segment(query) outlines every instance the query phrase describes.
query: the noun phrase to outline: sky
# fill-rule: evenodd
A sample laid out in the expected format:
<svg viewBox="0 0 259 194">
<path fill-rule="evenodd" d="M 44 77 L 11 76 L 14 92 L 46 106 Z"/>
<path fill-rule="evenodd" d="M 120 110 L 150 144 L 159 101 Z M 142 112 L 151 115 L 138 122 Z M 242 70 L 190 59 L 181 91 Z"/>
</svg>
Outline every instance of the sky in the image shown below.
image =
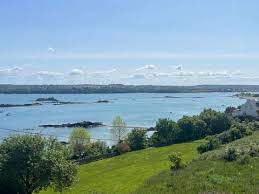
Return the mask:
<svg viewBox="0 0 259 194">
<path fill-rule="evenodd" d="M 259 84 L 259 11 L 259 0 L 219 0 L 215 1 L 201 0 L 108 0 L 54 0 L 0 0 L 0 84 L 133 84 L 178 85 L 219 84 Z"/>
</svg>

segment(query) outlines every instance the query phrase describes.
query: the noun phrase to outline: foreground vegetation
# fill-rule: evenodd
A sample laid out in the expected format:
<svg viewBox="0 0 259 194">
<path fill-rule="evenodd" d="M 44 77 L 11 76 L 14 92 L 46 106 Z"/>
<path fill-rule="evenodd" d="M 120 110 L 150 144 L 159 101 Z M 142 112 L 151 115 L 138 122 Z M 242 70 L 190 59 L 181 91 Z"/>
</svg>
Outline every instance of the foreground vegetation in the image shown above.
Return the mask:
<svg viewBox="0 0 259 194">
<path fill-rule="evenodd" d="M 252 145 L 259 152 L 259 132 L 257 131 L 251 135 L 224 145 L 215 150 L 207 152 L 199 156 L 195 148 L 206 141 L 202 140 L 189 143 L 185 143 L 156 148 L 150 148 L 134 152 L 127 153 L 123 155 L 112 158 L 99 161 L 80 166 L 78 178 L 79 182 L 66 193 L 127 193 L 144 194 L 148 193 L 152 194 L 167 193 L 204 193 L 208 192 L 215 193 L 258 193 L 259 189 L 258 183 L 259 179 L 259 157 L 250 157 L 247 162 L 237 159 L 231 162 L 228 161 L 223 158 L 228 147 L 234 147 L 238 150 L 245 150 L 249 151 Z M 167 157 L 173 152 L 182 153 L 183 162 L 188 164 L 187 167 L 174 171 L 170 169 L 171 164 Z M 54 193 L 52 189 L 41 193 L 48 194 Z"/>
<path fill-rule="evenodd" d="M 134 191 L 143 185 L 146 179 L 159 173 L 164 170 L 169 169 L 170 163 L 168 159 L 168 155 L 172 152 L 175 151 L 183 153 L 182 157 L 185 162 L 190 162 L 194 158 L 198 156 L 198 154 L 196 150 L 198 145 L 199 145 L 204 141 L 194 141 L 196 142 L 179 144 L 164 147 L 156 148 L 150 148 L 143 150 L 128 153 L 120 156 L 91 163 L 80 166 L 78 176 L 79 182 L 66 193 L 113 193 L 130 193 Z M 41 193 L 47 194 L 54 193 L 52 190 L 49 190 Z"/>
<path fill-rule="evenodd" d="M 60 192 L 73 184 L 77 170 L 75 164 L 69 160 L 69 154 L 66 148 L 56 140 L 50 138 L 48 139 L 38 135 L 16 135 L 4 139 L 0 146 L 0 194 L 31 194 L 34 192 L 38 192 L 43 189 L 50 187 Z"/>
<path fill-rule="evenodd" d="M 253 135 L 233 142 L 213 151 L 209 152 L 200 156 L 200 158 L 195 160 L 189 164 L 186 168 L 173 172 L 168 169 L 146 180 L 144 185 L 134 192 L 139 194 L 146 193 L 178 193 L 249 193 L 259 193 L 259 187 L 258 183 L 259 179 L 259 157 L 251 157 L 244 161 L 238 159 L 231 162 L 222 159 L 222 157 L 225 153 L 227 148 L 232 146 L 239 150 L 250 150 L 251 145 L 255 147 L 259 150 L 259 132 L 255 132 Z"/>
<path fill-rule="evenodd" d="M 259 159 L 257 158 L 252 160 L 249 165 L 243 166 L 237 163 L 238 162 L 229 163 L 221 161 L 200 160 L 193 162 L 184 169 L 180 170 L 176 173 L 172 174 L 171 170 L 166 170 L 157 175 L 152 177 L 145 181 L 145 185 L 137 190 L 134 194 L 182 194 L 189 193 L 187 194 L 206 193 L 249 193 L 254 194 L 259 192 L 258 184 L 259 174 Z"/>
<path fill-rule="evenodd" d="M 217 192 L 226 191 L 238 193 L 244 191 L 246 187 L 237 185 L 241 182 L 249 179 L 249 192 L 255 192 L 257 188 L 255 182 L 259 173 L 253 170 L 257 165 L 259 154 L 259 127 L 258 122 L 248 119 L 233 118 L 228 109 L 223 113 L 210 109 L 206 109 L 197 116 L 184 116 L 176 122 L 169 119 L 159 119 L 156 124 L 155 131 L 149 139 L 144 129 L 133 129 L 130 133 L 122 117 L 116 117 L 113 121 L 112 134 L 115 145 L 111 147 L 100 141 L 94 142 L 90 141 L 90 134 L 83 128 L 77 128 L 73 129 L 67 145 L 63 145 L 56 140 L 51 138 L 47 139 L 38 135 L 20 135 L 6 138 L 0 146 L 0 193 L 12 193 L 29 194 L 47 189 L 44 193 L 52 193 L 57 190 L 67 193 L 169 193 Z M 76 175 L 75 163 L 81 164 L 78 175 Z M 91 163 L 93 161 L 113 157 L 113 158 Z M 198 151 L 201 155 L 197 159 Z M 189 184 L 188 188 L 183 184 Z M 232 185 L 225 189 L 228 184 Z"/>
<path fill-rule="evenodd" d="M 142 131 L 135 129 L 130 133 L 126 139 L 118 139 L 118 143 L 117 148 L 122 146 L 124 148 L 126 144 L 130 150 L 125 151 L 142 149 L 144 150 L 128 153 L 120 152 L 121 156 L 81 166 L 79 172 L 79 183 L 67 193 L 158 193 L 196 193 L 205 192 L 256 193 L 259 189 L 256 183 L 259 175 L 259 161 L 258 122 L 244 121 L 232 117 L 229 113 L 222 113 L 209 109 L 205 109 L 200 115 L 189 117 L 185 116 L 177 122 L 167 119 L 159 119 L 155 127 L 156 131 L 149 140 Z M 204 153 L 197 158 L 197 151 Z M 205 140 L 193 141 L 205 137 Z M 45 193 L 51 193 L 54 191 L 49 190 Z M 121 129 L 116 131 L 122 134 Z"/>
</svg>

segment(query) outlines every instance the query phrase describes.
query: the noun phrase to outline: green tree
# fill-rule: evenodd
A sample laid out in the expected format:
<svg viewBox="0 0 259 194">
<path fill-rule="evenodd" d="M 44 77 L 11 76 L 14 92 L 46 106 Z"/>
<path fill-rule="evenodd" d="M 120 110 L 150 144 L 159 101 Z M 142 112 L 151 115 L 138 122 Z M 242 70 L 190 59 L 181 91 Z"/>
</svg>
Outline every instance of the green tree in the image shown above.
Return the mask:
<svg viewBox="0 0 259 194">
<path fill-rule="evenodd" d="M 159 119 L 157 123 L 155 128 L 156 132 L 152 135 L 151 140 L 153 145 L 157 146 L 161 146 L 168 145 L 174 143 L 176 143 L 180 141 L 179 136 L 180 138 L 179 134 L 181 134 L 181 130 L 178 126 L 177 123 L 169 119 Z"/>
<path fill-rule="evenodd" d="M 75 165 L 69 159 L 69 151 L 55 139 L 49 139 L 36 135 L 18 135 L 4 139 L 0 146 L 0 193 L 3 194 L 30 194 L 39 192 L 39 191 L 48 187 L 53 187 L 57 191 L 61 191 L 73 184 L 77 170 Z"/>
<path fill-rule="evenodd" d="M 91 143 L 90 147 L 87 151 L 87 155 L 90 156 L 95 156 L 104 155 L 110 153 L 110 149 L 109 148 L 106 144 L 105 142 L 101 141 L 97 140 L 99 141 L 93 142 Z"/>
<path fill-rule="evenodd" d="M 111 132 L 114 140 L 118 142 L 120 142 L 126 138 L 127 136 L 128 131 L 127 128 L 125 121 L 119 116 L 115 117 L 112 123 L 112 127 Z"/>
<path fill-rule="evenodd" d="M 231 127 L 232 121 L 231 117 L 228 115 L 224 113 L 218 112 L 214 110 L 210 109 L 205 109 L 200 115 L 199 117 L 207 124 L 208 130 L 210 130 L 210 133 L 213 134 L 217 134 L 227 130 Z"/>
<path fill-rule="evenodd" d="M 79 157 L 79 158 L 84 156 L 87 150 L 90 146 L 90 136 L 89 132 L 88 132 L 83 128 L 74 128 L 71 133 L 69 139 L 69 143 L 72 153 L 73 156 L 75 157 Z"/>
<path fill-rule="evenodd" d="M 207 130 L 207 126 L 205 122 L 197 117 L 192 117 L 184 116 L 182 119 L 178 120 L 177 125 L 178 123 L 179 128 L 183 129 L 182 130 L 181 137 L 181 141 L 186 141 L 193 140 L 197 139 L 202 138 L 207 134 L 208 134 Z"/>
<path fill-rule="evenodd" d="M 144 130 L 135 128 L 135 129 L 132 130 L 128 135 L 127 141 L 129 145 L 133 151 L 136 150 L 144 149 L 146 147 L 147 139 L 146 131 Z"/>
</svg>

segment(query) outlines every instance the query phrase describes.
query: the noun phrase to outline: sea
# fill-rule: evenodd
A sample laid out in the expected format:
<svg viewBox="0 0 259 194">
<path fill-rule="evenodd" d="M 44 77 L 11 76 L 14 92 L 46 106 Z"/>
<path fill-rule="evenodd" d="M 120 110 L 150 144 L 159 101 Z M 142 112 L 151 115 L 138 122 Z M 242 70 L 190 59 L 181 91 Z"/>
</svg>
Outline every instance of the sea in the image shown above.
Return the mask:
<svg viewBox="0 0 259 194">
<path fill-rule="evenodd" d="M 33 103 L 37 99 L 43 97 L 54 97 L 60 101 L 73 102 L 81 102 L 77 104 L 54 105 L 51 103 L 45 103 L 41 106 L 20 107 L 4 108 L 0 108 L 0 141 L 11 135 L 27 133 L 39 133 L 47 137 L 51 136 L 63 141 L 67 141 L 72 129 L 70 128 L 42 128 L 38 125 L 53 124 L 73 123 L 82 121 L 101 122 L 106 125 L 111 125 L 113 120 L 117 116 L 121 116 L 125 121 L 128 126 L 143 127 L 153 127 L 159 118 L 169 118 L 176 121 L 185 115 L 194 115 L 198 114 L 206 108 L 211 108 L 220 111 L 224 111 L 229 106 L 237 107 L 245 102 L 245 100 L 233 97 L 235 93 L 173 93 L 168 94 L 162 93 L 127 93 L 123 94 L 0 94 L 0 104 L 22 104 Z M 99 139 L 106 142 L 109 146 L 113 144 L 110 126 L 94 128 L 86 129 L 90 132 L 92 140 L 94 141 Z M 100 100 L 108 100 L 110 103 L 96 103 Z"/>
</svg>

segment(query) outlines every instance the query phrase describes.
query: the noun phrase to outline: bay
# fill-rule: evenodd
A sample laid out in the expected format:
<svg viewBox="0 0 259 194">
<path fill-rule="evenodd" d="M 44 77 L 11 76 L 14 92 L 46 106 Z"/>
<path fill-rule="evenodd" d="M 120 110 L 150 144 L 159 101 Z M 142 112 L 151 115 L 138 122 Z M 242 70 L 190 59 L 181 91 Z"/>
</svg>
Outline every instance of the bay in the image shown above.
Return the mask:
<svg viewBox="0 0 259 194">
<path fill-rule="evenodd" d="M 233 97 L 234 93 L 180 93 L 176 94 L 146 93 L 128 93 L 124 94 L 0 94 L 0 104 L 24 104 L 34 102 L 37 98 L 46 97 L 53 97 L 61 101 L 82 102 L 81 104 L 75 104 L 55 105 L 48 103 L 41 106 L 22 107 L 4 108 L 0 108 L 0 132 L 0 140 L 17 132 L 5 129 L 24 130 L 31 132 L 39 132 L 45 135 L 50 135 L 56 137 L 62 141 L 67 141 L 69 135 L 72 129 L 68 128 L 39 128 L 38 125 L 51 124 L 58 124 L 78 122 L 83 121 L 102 122 L 107 125 L 111 125 L 113 118 L 117 116 L 121 116 L 129 126 L 135 126 L 148 127 L 155 126 L 156 121 L 160 118 L 169 118 L 176 121 L 184 115 L 192 115 L 199 114 L 205 108 L 211 108 L 220 111 L 224 111 L 227 106 L 237 106 L 243 104 L 245 100 Z M 109 127 L 99 127 L 88 129 L 93 139 L 106 139 L 110 146 L 113 142 L 107 139 L 112 139 Z M 99 100 L 107 100 L 111 103 L 95 103 Z"/>
</svg>

